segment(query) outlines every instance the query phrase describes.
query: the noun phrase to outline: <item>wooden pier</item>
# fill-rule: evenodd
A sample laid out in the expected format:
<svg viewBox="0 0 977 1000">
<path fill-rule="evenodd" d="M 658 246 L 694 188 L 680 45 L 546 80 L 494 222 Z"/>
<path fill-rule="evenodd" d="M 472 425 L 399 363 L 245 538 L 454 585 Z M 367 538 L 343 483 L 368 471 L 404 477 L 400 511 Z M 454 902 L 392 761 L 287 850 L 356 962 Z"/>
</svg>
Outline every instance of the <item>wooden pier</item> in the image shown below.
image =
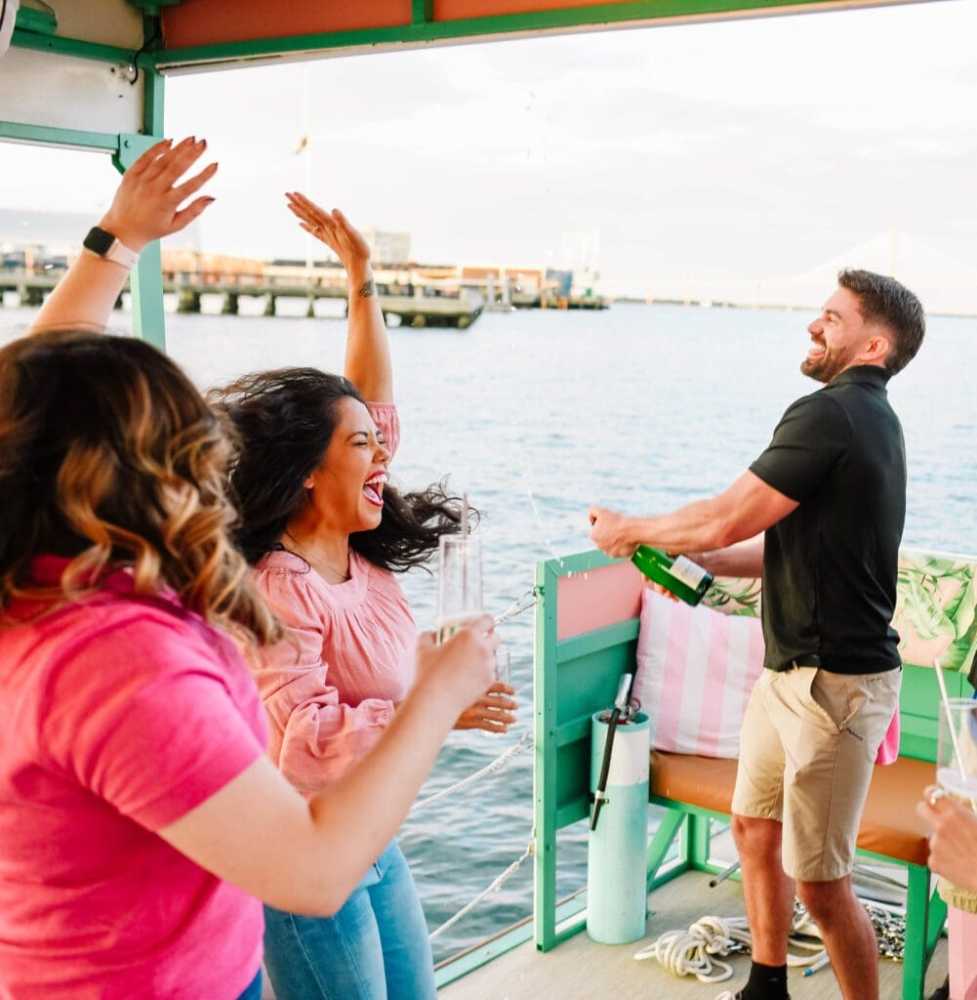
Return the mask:
<svg viewBox="0 0 977 1000">
<path fill-rule="evenodd" d="M 344 275 L 338 277 L 313 274 L 306 280 L 278 276 L 198 272 L 192 273 L 164 272 L 163 291 L 176 296 L 178 313 L 192 314 L 201 312 L 201 300 L 203 295 L 218 295 L 223 297 L 221 315 L 238 315 L 241 297 L 264 299 L 264 316 L 277 316 L 277 301 L 284 298 L 306 300 L 308 317 L 315 316 L 315 302 L 321 299 L 347 299 L 347 287 Z M 377 295 L 386 320 L 395 315 L 403 325 L 415 328 L 436 327 L 469 328 L 484 310 L 484 298 L 476 291 L 466 288 L 451 289 L 432 285 L 390 286 L 377 281 Z M 61 278 L 63 271 L 47 270 L 0 270 L 0 306 L 5 292 L 16 292 L 22 306 L 39 306 Z"/>
</svg>

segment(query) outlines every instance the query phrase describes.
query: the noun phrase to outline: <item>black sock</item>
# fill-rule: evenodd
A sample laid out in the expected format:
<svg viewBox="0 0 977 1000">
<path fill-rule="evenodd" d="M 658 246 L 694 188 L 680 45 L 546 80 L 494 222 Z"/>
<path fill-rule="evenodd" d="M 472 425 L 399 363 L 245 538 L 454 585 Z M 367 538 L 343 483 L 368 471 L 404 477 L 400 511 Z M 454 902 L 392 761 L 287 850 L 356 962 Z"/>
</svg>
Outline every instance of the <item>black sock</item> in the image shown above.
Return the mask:
<svg viewBox="0 0 977 1000">
<path fill-rule="evenodd" d="M 740 1000 L 788 1000 L 787 985 L 787 965 L 771 966 L 753 961 L 751 965 L 750 977 L 746 986 L 739 995 Z"/>
</svg>

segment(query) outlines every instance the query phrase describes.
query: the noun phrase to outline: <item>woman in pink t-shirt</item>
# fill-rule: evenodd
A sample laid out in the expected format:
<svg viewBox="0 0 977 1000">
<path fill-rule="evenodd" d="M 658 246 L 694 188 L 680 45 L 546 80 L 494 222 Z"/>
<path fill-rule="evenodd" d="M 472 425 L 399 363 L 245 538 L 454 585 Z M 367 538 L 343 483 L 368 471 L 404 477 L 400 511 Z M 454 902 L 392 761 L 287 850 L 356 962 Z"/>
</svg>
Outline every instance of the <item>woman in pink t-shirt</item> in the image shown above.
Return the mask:
<svg viewBox="0 0 977 1000">
<path fill-rule="evenodd" d="M 388 484 L 388 466 L 400 441 L 387 332 L 372 277 L 368 244 L 339 211 L 326 212 L 298 193 L 287 199 L 303 228 L 329 245 L 345 267 L 349 285 L 349 328 L 344 377 L 305 367 L 248 375 L 216 394 L 236 426 L 240 442 L 232 483 L 242 516 L 237 541 L 254 568 L 257 585 L 286 629 L 286 640 L 262 652 L 253 667 L 271 724 L 271 755 L 286 777 L 305 795 L 326 789 L 369 750 L 390 723 L 412 680 L 416 625 L 395 574 L 427 562 L 442 535 L 459 531 L 462 504 L 437 485 L 417 493 L 401 493 Z M 386 997 L 428 1000 L 435 995 L 433 964 L 425 919 L 404 857 L 395 841 L 384 852 L 341 911 L 331 919 L 307 919 L 266 907 L 266 964 L 277 995 L 284 1000 L 381 1000 Z M 461 715 L 456 726 L 504 733 L 513 720 L 512 688 L 497 682 Z"/>
<path fill-rule="evenodd" d="M 82 254 L 44 306 L 29 335 L 0 350 L 0 691 L 0 996 L 52 1000 L 231 1000 L 261 996 L 262 902 L 309 914 L 335 914 L 402 821 L 457 714 L 491 681 L 494 645 L 488 618 L 439 650 L 428 636 L 419 646 L 417 682 L 374 750 L 324 795 L 303 800 L 267 759 L 265 715 L 240 649 L 266 647 L 282 634 L 227 534 L 236 514 L 224 495 L 230 445 L 223 425 L 178 366 L 142 340 L 82 331 L 101 330 L 127 278 L 126 253 L 185 226 L 208 206 L 204 196 L 179 209 L 214 174 L 214 166 L 179 184 L 207 144 L 154 145 L 127 173 L 92 245 L 109 250 Z"/>
</svg>

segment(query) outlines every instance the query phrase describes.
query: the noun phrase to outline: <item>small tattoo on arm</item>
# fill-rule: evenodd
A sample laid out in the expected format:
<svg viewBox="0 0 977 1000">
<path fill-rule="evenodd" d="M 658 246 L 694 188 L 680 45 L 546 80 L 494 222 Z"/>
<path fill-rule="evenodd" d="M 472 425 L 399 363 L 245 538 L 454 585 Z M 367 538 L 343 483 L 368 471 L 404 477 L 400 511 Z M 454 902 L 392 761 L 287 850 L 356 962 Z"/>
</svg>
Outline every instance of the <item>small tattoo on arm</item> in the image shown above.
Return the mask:
<svg viewBox="0 0 977 1000">
<path fill-rule="evenodd" d="M 375 292 L 375 285 L 373 279 L 368 279 L 360 286 L 358 294 L 363 298 L 371 297 Z"/>
</svg>

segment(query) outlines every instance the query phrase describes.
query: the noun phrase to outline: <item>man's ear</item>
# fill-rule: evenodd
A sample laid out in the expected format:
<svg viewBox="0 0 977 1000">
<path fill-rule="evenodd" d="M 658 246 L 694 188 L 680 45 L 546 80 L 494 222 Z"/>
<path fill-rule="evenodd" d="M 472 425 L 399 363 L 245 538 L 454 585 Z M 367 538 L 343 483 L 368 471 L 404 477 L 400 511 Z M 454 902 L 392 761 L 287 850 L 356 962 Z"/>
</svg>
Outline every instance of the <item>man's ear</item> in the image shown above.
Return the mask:
<svg viewBox="0 0 977 1000">
<path fill-rule="evenodd" d="M 887 331 L 879 330 L 872 334 L 862 354 L 863 358 L 870 363 L 879 363 L 886 359 L 893 348 L 893 338 Z"/>
</svg>

